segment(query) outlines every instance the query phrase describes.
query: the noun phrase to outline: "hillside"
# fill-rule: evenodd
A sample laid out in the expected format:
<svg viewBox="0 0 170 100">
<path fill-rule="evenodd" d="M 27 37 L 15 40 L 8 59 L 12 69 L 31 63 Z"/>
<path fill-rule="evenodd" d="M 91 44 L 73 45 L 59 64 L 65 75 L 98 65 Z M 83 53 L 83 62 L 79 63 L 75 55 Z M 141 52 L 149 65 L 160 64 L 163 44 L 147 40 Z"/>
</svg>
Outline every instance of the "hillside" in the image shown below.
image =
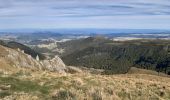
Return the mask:
<svg viewBox="0 0 170 100">
<path fill-rule="evenodd" d="M 131 67 L 129 71 L 128 70 L 127 74 L 142 74 L 151 75 L 160 76 L 167 77 L 168 75 L 164 73 L 159 73 L 155 71 L 151 70 L 144 69 L 133 67 Z"/>
<path fill-rule="evenodd" d="M 169 56 L 170 46 L 169 48 L 170 41 L 168 40 L 156 40 L 158 39 L 153 40 L 149 40 L 145 39 L 141 40 L 121 41 L 110 41 L 106 39 L 99 40 L 99 41 L 94 41 L 98 39 L 94 38 L 96 37 L 93 37 L 82 40 L 84 42 L 80 42 L 80 40 L 78 40 L 74 40 L 75 43 L 77 41 L 77 45 L 76 43 L 70 44 L 71 46 L 73 45 L 78 47 L 75 48 L 80 48 L 77 50 L 73 48 L 71 49 L 67 49 L 73 51 L 72 53 L 65 55 L 65 54 L 60 56 L 62 56 L 62 60 L 66 63 L 66 65 L 78 66 L 82 66 L 90 68 L 104 69 L 105 71 L 104 75 L 105 74 L 118 74 L 127 73 L 131 66 L 135 66 L 139 68 L 147 69 L 166 73 L 167 75 L 170 71 L 170 54 Z M 91 44 L 87 42 L 92 39 L 95 43 L 96 44 Z M 85 43 L 87 47 L 83 48 L 81 47 L 83 44 L 83 47 Z M 71 43 L 73 42 L 68 42 Z"/>
<path fill-rule="evenodd" d="M 103 45 L 103 43 L 110 42 L 111 42 L 111 41 L 103 37 L 97 36 L 98 37 L 93 38 L 95 37 L 90 37 L 86 38 L 78 39 L 73 40 L 59 43 L 57 44 L 58 46 L 58 48 L 60 48 L 64 49 L 65 52 L 62 53 L 61 56 L 66 56 L 75 52 L 83 50 L 90 47 L 96 46 Z"/>
<path fill-rule="evenodd" d="M 17 68 L 25 68 L 35 70 L 45 70 L 58 72 L 65 73 L 68 69 L 61 59 L 57 56 L 54 57 L 54 58 L 47 60 L 39 60 L 38 58 L 36 59 L 32 58 L 31 55 L 29 55 L 19 50 L 13 49 L 6 47 L 0 45 L 0 61 L 1 67 L 0 65 L 0 70 L 6 71 L 7 70 L 12 71 L 16 69 Z"/>
</svg>

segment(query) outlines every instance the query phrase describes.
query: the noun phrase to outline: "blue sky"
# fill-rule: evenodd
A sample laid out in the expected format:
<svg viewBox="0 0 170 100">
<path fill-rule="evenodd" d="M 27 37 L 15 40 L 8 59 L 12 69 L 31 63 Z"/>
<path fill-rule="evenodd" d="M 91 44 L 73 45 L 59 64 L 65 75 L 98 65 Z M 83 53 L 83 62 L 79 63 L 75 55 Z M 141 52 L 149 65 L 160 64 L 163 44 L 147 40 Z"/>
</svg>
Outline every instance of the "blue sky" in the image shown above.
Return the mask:
<svg viewBox="0 0 170 100">
<path fill-rule="evenodd" d="M 97 28 L 130 29 L 170 29 L 170 0 L 0 0 L 0 29 L 11 29 L 34 28 L 49 29 L 60 28 Z"/>
</svg>

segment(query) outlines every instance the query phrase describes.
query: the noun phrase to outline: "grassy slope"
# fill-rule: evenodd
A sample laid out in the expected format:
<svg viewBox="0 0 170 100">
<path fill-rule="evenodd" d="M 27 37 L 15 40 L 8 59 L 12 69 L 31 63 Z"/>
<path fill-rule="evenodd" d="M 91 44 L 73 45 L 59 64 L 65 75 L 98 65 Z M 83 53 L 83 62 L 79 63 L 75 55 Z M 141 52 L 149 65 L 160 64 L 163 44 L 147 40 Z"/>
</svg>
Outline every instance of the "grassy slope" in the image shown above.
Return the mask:
<svg viewBox="0 0 170 100">
<path fill-rule="evenodd" d="M 7 98 L 14 98 L 18 100 L 31 100 L 66 100 L 80 100 L 84 99 L 89 100 L 140 100 L 169 100 L 170 98 L 170 78 L 166 77 L 162 77 L 153 75 L 139 74 L 133 74 L 111 75 L 95 75 L 87 73 L 67 74 L 59 74 L 50 72 L 46 72 L 38 71 L 34 72 L 26 70 L 19 71 L 19 70 L 14 73 L 1 73 L 0 76 L 0 98 Z"/>
<path fill-rule="evenodd" d="M 144 74 L 153 75 L 157 75 L 166 77 L 168 75 L 164 73 L 159 72 L 161 73 L 155 72 L 157 71 L 143 69 L 134 67 L 131 67 L 129 71 L 128 70 L 128 74 Z"/>
</svg>

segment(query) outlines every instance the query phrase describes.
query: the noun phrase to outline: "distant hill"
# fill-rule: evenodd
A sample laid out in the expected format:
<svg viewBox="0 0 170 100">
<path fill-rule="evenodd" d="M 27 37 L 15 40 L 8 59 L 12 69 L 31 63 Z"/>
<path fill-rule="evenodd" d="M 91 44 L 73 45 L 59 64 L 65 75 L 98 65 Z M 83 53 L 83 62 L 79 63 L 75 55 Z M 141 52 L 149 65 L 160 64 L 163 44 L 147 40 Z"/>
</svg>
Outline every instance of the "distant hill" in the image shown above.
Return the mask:
<svg viewBox="0 0 170 100">
<path fill-rule="evenodd" d="M 109 40 L 103 37 L 97 36 L 98 37 L 93 38 L 95 37 L 90 37 L 83 39 L 85 38 L 81 39 L 73 40 L 65 42 L 62 42 L 57 44 L 58 48 L 62 48 L 66 51 L 61 55 L 63 56 L 65 55 L 66 56 L 74 52 L 77 52 L 85 49 L 90 47 L 102 45 L 102 44 L 107 42 L 111 42 L 111 40 Z"/>
</svg>

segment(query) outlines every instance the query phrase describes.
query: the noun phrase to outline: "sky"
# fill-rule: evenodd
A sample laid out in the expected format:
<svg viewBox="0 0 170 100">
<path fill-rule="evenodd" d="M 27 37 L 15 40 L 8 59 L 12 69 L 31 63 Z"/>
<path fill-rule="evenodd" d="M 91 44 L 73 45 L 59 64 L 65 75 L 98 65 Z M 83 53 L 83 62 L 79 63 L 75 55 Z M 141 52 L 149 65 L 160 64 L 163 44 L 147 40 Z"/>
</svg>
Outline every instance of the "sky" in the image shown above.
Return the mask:
<svg viewBox="0 0 170 100">
<path fill-rule="evenodd" d="M 114 29 L 170 29 L 170 0 L 0 0 L 0 29 L 20 29 L 29 28 L 46 29 L 69 28 L 91 28 Z"/>
</svg>

